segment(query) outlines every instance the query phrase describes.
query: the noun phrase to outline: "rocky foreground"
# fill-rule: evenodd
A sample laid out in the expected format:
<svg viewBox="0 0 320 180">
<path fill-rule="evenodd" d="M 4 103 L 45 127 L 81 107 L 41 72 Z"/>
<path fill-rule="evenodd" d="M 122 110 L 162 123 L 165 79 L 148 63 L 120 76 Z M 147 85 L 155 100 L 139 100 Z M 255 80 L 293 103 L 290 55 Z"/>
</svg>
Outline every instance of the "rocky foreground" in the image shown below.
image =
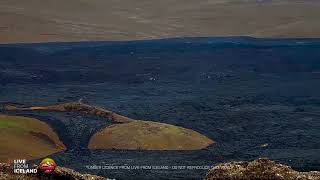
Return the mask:
<svg viewBox="0 0 320 180">
<path fill-rule="evenodd" d="M 246 161 L 232 162 L 221 164 L 216 166 L 210 170 L 204 180 L 230 179 L 252 180 L 254 179 L 290 180 L 320 180 L 320 172 L 318 171 L 302 172 L 298 172 L 294 170 L 290 167 L 285 165 L 279 164 L 275 162 L 265 158 L 261 158 L 250 162 Z"/>
<path fill-rule="evenodd" d="M 74 180 L 108 180 L 108 178 L 93 175 L 87 174 L 82 174 L 71 169 L 66 168 L 62 167 L 57 167 L 53 173 L 51 174 L 45 174 L 40 172 L 39 170 L 37 174 L 14 174 L 12 168 L 7 164 L 1 164 L 0 162 L 0 180 L 44 180 L 48 179 L 53 180 L 57 179 Z"/>
</svg>

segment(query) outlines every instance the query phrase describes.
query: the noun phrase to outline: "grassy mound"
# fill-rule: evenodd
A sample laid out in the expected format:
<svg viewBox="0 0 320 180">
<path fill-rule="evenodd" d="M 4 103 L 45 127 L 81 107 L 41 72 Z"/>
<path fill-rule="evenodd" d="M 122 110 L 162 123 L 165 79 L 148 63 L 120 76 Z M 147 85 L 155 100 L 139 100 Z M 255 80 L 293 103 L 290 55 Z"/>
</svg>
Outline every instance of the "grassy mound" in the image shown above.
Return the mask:
<svg viewBox="0 0 320 180">
<path fill-rule="evenodd" d="M 34 106 L 28 107 L 16 104 L 3 104 L 2 108 L 7 111 L 42 111 L 73 112 L 78 112 L 95 116 L 100 117 L 112 122 L 117 123 L 101 130 L 91 137 L 88 147 L 91 149 L 131 149 L 154 150 L 193 150 L 202 149 L 214 143 L 214 141 L 199 133 L 192 130 L 168 124 L 149 121 L 136 120 L 116 113 L 112 111 L 102 108 L 93 106 L 79 102 L 69 102 L 60 104 L 45 106 Z"/>
<path fill-rule="evenodd" d="M 14 116 L 0 115 L 0 162 L 5 162 L 9 160 L 18 159 L 35 159 L 44 157 L 57 152 L 62 151 L 66 149 L 65 145 L 60 141 L 56 133 L 45 123 L 33 118 Z"/>
<path fill-rule="evenodd" d="M 88 145 L 90 149 L 130 149 L 153 150 L 193 150 L 202 149 L 214 143 L 212 140 L 192 130 L 167 124 L 155 122 L 147 121 L 136 120 L 130 123 L 120 124 L 116 124 L 105 128 L 95 134 L 91 139 Z"/>
</svg>

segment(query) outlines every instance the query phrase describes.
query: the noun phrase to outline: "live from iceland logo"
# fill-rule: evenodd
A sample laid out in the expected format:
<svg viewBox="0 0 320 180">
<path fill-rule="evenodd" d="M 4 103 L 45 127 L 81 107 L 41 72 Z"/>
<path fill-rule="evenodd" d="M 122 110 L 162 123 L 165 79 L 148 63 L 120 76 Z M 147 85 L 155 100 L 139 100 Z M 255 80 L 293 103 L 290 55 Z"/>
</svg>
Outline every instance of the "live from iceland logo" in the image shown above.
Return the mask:
<svg viewBox="0 0 320 180">
<path fill-rule="evenodd" d="M 46 158 L 42 160 L 38 167 L 33 166 L 27 163 L 28 162 L 24 159 L 17 159 L 13 161 L 13 169 L 14 173 L 19 174 L 36 174 L 39 170 L 47 174 L 51 174 L 55 170 L 57 166 L 54 160 L 50 158 Z"/>
<path fill-rule="evenodd" d="M 50 174 L 50 173 L 54 172 L 55 168 L 56 170 L 57 165 L 53 159 L 49 158 L 44 158 L 46 159 L 43 159 L 39 166 L 39 168 L 42 172 Z"/>
<path fill-rule="evenodd" d="M 19 174 L 36 174 L 37 172 L 37 168 L 32 167 L 31 165 L 27 163 L 28 162 L 24 159 L 17 159 L 13 161 L 13 169 L 14 173 Z"/>
</svg>

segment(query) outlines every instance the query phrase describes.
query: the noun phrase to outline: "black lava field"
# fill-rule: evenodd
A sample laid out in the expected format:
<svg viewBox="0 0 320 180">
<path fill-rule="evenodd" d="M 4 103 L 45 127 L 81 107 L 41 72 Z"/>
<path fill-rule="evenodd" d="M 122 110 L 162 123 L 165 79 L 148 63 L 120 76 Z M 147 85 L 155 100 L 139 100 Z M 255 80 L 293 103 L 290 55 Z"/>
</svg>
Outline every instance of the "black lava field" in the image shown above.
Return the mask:
<svg viewBox="0 0 320 180">
<path fill-rule="evenodd" d="M 0 103 L 11 102 L 29 105 L 48 105 L 74 101 L 81 101 L 91 105 L 103 107 L 135 119 L 152 120 L 190 128 L 213 139 L 216 143 L 203 150 L 187 151 L 102 150 L 88 150 L 87 145 L 90 137 L 100 129 L 109 125 L 108 120 L 72 112 L 8 112 L 1 110 L 2 114 L 15 114 L 39 118 L 49 124 L 57 133 L 69 150 L 51 156 L 59 165 L 72 168 L 81 172 L 90 173 L 117 179 L 200 179 L 204 177 L 207 169 L 181 170 L 132 170 L 91 170 L 85 167 L 89 165 L 136 166 L 140 165 L 153 166 L 209 166 L 233 160 L 250 160 L 260 157 L 266 157 L 291 166 L 297 170 L 320 170 L 320 39 L 258 39 L 246 37 L 225 37 L 223 38 L 185 38 L 120 42 L 92 42 L 21 44 L 0 45 Z"/>
</svg>

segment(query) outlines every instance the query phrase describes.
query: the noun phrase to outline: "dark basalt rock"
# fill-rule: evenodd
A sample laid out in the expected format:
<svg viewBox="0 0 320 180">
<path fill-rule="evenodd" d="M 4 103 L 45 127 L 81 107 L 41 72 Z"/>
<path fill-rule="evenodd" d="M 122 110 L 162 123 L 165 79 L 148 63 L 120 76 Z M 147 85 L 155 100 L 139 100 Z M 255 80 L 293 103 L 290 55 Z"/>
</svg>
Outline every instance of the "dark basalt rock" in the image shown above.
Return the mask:
<svg viewBox="0 0 320 180">
<path fill-rule="evenodd" d="M 209 171 L 204 180 L 232 179 L 233 180 L 237 179 L 246 180 L 266 179 L 279 180 L 297 180 L 295 179 L 304 180 L 320 180 L 320 171 L 300 172 L 294 170 L 290 167 L 285 165 L 279 164 L 266 158 L 261 158 L 250 162 L 246 161 L 232 162 L 221 164 L 216 166 Z"/>
</svg>

